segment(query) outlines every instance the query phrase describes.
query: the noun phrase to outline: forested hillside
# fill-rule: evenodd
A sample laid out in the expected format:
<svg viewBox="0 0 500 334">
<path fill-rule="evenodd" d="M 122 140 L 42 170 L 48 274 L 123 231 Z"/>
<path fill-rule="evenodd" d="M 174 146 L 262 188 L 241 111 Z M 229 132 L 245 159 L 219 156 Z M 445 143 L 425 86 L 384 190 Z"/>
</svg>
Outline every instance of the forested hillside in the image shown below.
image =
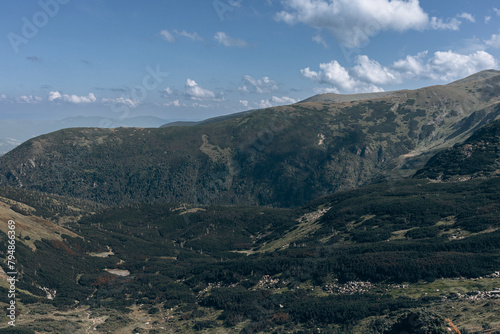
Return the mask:
<svg viewBox="0 0 500 334">
<path fill-rule="evenodd" d="M 404 178 L 411 175 L 434 153 L 464 140 L 475 130 L 500 116 L 498 101 L 500 77 L 497 71 L 488 71 L 458 82 L 443 86 L 434 86 L 412 91 L 400 91 L 370 99 L 354 96 L 349 101 L 337 102 L 322 101 L 321 96 L 294 105 L 260 110 L 215 122 L 186 127 L 175 126 L 156 129 L 125 128 L 113 129 L 80 128 L 63 130 L 32 139 L 0 158 L 0 184 L 81 198 L 108 205 L 144 202 L 175 202 L 207 204 L 271 205 L 277 207 L 299 206 L 321 195 L 354 188 L 388 177 Z"/>
</svg>

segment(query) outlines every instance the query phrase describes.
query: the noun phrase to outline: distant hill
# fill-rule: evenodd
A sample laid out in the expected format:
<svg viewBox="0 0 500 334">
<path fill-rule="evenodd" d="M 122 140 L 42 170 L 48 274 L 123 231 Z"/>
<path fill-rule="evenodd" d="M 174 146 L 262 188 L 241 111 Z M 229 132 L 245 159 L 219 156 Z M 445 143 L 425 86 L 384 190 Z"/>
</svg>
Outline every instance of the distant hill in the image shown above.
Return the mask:
<svg viewBox="0 0 500 334">
<path fill-rule="evenodd" d="M 197 204 L 234 204 L 267 205 L 282 207 L 298 206 L 322 195 L 355 188 L 379 180 L 408 177 L 423 166 L 434 153 L 462 142 L 478 129 L 500 117 L 500 72 L 488 70 L 452 84 L 392 92 L 387 95 L 376 95 L 366 99 L 349 97 L 345 102 L 323 102 L 320 98 L 287 106 L 244 112 L 233 117 L 227 116 L 188 127 L 174 126 L 152 129 L 125 128 L 109 129 L 86 128 L 66 129 L 29 140 L 0 158 L 0 184 L 83 198 L 109 205 L 139 202 L 179 202 Z"/>
<path fill-rule="evenodd" d="M 179 121 L 167 123 L 161 126 L 162 127 L 179 126 L 185 126 L 202 125 L 207 124 L 214 123 L 230 119 L 239 117 L 253 112 L 257 110 L 249 110 L 247 111 L 246 111 L 220 116 L 210 118 L 205 120 L 199 121 Z"/>
<path fill-rule="evenodd" d="M 102 127 L 106 128 L 123 127 L 159 127 L 167 121 L 153 116 L 140 116 L 122 119 L 113 119 L 101 117 L 90 117 L 78 116 L 76 117 L 71 117 L 60 120 L 4 120 L 0 121 L 0 155 L 4 154 L 11 150 L 23 142 L 37 136 L 66 128 L 83 127 Z"/>
</svg>

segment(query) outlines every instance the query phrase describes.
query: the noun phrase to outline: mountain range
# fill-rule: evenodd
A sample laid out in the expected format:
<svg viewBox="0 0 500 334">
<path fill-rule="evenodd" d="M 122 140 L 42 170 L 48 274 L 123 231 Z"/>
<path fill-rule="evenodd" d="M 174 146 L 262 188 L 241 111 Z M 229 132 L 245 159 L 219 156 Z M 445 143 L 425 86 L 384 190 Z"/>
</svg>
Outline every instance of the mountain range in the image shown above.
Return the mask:
<svg viewBox="0 0 500 334">
<path fill-rule="evenodd" d="M 321 94 L 292 105 L 246 112 L 200 122 L 175 124 L 156 128 L 68 128 L 30 139 L 0 158 L 0 241 L 7 244 L 7 220 L 16 220 L 16 247 L 20 333 L 255 333 L 495 333 L 500 331 L 500 176 L 500 71 L 485 71 L 453 83 L 414 90 L 355 95 Z M 6 295 L 10 286 L 0 278 L 0 293 Z M 0 333 L 8 333 L 6 322 L 0 322 Z M 6 249 L 0 249 L 0 257 L 7 258 Z"/>
<path fill-rule="evenodd" d="M 447 85 L 386 93 L 344 97 L 340 103 L 330 94 L 317 96 L 294 105 L 258 110 L 229 118 L 192 126 L 173 126 L 158 128 L 119 128 L 115 129 L 85 128 L 66 129 L 31 139 L 0 158 L 0 184 L 82 198 L 112 205 L 119 205 L 141 201 L 152 202 L 178 202 L 208 204 L 270 205 L 280 207 L 298 206 L 325 194 L 351 189 L 385 178 L 402 178 L 412 174 L 436 152 L 462 142 L 475 130 L 500 116 L 499 96 L 500 76 L 498 71 L 487 71 Z"/>
</svg>

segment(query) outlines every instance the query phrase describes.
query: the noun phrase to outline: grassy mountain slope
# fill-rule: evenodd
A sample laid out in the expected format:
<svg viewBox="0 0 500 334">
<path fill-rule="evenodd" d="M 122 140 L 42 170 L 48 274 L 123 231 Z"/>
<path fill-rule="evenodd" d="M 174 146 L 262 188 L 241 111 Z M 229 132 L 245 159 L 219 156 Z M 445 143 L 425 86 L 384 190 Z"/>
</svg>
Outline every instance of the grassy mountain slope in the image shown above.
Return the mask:
<svg viewBox="0 0 500 334">
<path fill-rule="evenodd" d="M 240 204 L 284 206 L 297 206 L 324 194 L 355 188 L 368 183 L 377 177 L 386 177 L 392 170 L 398 175 L 409 175 L 436 150 L 447 148 L 463 140 L 474 130 L 498 117 L 500 108 L 497 102 L 500 89 L 500 76 L 497 71 L 474 76 L 464 82 L 409 91 L 393 92 L 385 97 L 349 102 L 323 102 L 318 100 L 261 110 L 217 122 L 187 127 L 169 127 L 158 129 L 123 128 L 115 129 L 67 129 L 32 139 L 0 158 L 0 184 L 83 198 L 106 204 L 117 204 L 164 201 L 209 204 Z"/>
</svg>

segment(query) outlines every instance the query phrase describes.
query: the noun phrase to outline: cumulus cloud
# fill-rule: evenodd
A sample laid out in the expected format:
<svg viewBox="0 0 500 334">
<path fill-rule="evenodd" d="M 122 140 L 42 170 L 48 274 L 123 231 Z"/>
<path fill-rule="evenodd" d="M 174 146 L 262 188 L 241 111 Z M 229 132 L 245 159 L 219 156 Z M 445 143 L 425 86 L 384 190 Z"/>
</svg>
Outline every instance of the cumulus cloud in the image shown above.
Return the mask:
<svg viewBox="0 0 500 334">
<path fill-rule="evenodd" d="M 357 48 L 368 42 L 370 38 L 382 31 L 399 31 L 432 29 L 441 30 L 458 30 L 461 23 L 461 19 L 475 22 L 475 18 L 471 14 L 464 12 L 453 18 L 444 20 L 436 17 L 430 17 L 421 7 L 418 0 L 291 0 L 281 0 L 285 9 L 274 16 L 276 20 L 292 25 L 302 23 L 318 29 L 323 29 L 330 32 L 341 44 L 349 48 Z M 324 44 L 315 36 L 317 43 Z"/>
<path fill-rule="evenodd" d="M 168 87 L 163 90 L 163 96 L 170 96 L 178 93 L 173 89 L 174 88 Z"/>
<path fill-rule="evenodd" d="M 260 108 L 269 108 L 273 106 L 269 100 L 266 100 L 262 99 L 258 104 L 257 102 L 257 106 Z"/>
<path fill-rule="evenodd" d="M 465 12 L 464 12 L 460 14 L 456 17 L 461 18 L 467 20 L 470 22 L 475 23 L 475 19 L 473 15 L 469 13 Z"/>
<path fill-rule="evenodd" d="M 192 104 L 192 107 L 197 108 L 209 108 L 210 106 L 211 105 L 201 104 L 196 102 Z"/>
<path fill-rule="evenodd" d="M 52 102 L 53 101 L 59 100 L 75 104 L 89 103 L 93 103 L 97 101 L 96 96 L 92 93 L 90 93 L 86 96 L 69 95 L 65 94 L 61 94 L 60 92 L 56 91 L 52 91 L 50 92 L 49 93 L 48 100 Z"/>
<path fill-rule="evenodd" d="M 451 30 L 455 31 L 459 30 L 460 25 L 462 22 L 456 18 L 452 18 L 445 22 L 441 19 L 440 18 L 432 17 L 430 22 L 430 26 L 432 29 L 441 30 Z"/>
<path fill-rule="evenodd" d="M 170 87 L 165 88 L 162 92 L 162 97 L 171 100 L 171 102 L 167 102 L 166 106 L 186 106 L 178 101 L 181 99 L 200 101 L 205 100 L 220 101 L 224 101 L 223 91 L 217 94 L 209 89 L 203 88 L 194 80 L 187 78 L 185 85 L 184 90 L 180 90 Z"/>
<path fill-rule="evenodd" d="M 298 102 L 298 101 L 292 98 L 285 96 L 280 97 L 274 96 L 273 95 L 272 99 L 271 99 L 273 103 L 280 104 L 293 104 Z"/>
<path fill-rule="evenodd" d="M 61 98 L 61 94 L 57 91 L 51 91 L 49 94 L 48 99 L 49 101 L 53 101 L 57 99 L 60 99 Z"/>
<path fill-rule="evenodd" d="M 167 30 L 162 30 L 160 33 L 161 36 L 166 40 L 171 43 L 174 43 L 176 40 L 172 33 L 171 33 Z"/>
<path fill-rule="evenodd" d="M 266 76 L 260 79 L 256 79 L 249 75 L 245 75 L 243 78 L 244 85 L 238 88 L 239 91 L 244 92 L 267 93 L 279 89 L 277 82 L 273 80 Z"/>
<path fill-rule="evenodd" d="M 486 69 L 490 69 L 496 67 L 497 63 L 495 58 L 490 54 L 484 51 L 479 51 L 469 54 L 461 54 L 451 51 L 436 51 L 430 59 L 425 59 L 426 53 L 421 53 L 414 57 L 408 56 L 404 59 L 398 60 L 393 64 L 393 68 L 406 78 L 429 79 L 443 81 L 448 81 L 464 77 Z"/>
<path fill-rule="evenodd" d="M 178 100 L 173 100 L 175 101 L 168 102 L 164 104 L 164 106 L 171 107 L 180 107 L 181 105 L 180 101 Z"/>
<path fill-rule="evenodd" d="M 42 102 L 43 99 L 41 97 L 30 95 L 22 95 L 24 96 L 20 96 L 15 99 L 17 103 L 26 103 L 33 104 Z"/>
<path fill-rule="evenodd" d="M 218 43 L 223 45 L 227 47 L 247 47 L 248 43 L 245 41 L 241 39 L 233 38 L 228 35 L 224 32 L 217 32 L 214 36 L 214 38 Z"/>
<path fill-rule="evenodd" d="M 354 76 L 359 80 L 377 85 L 380 85 L 396 83 L 400 81 L 392 71 L 386 67 L 380 65 L 377 61 L 369 59 L 369 57 L 365 55 L 357 56 L 357 64 L 352 71 Z"/>
<path fill-rule="evenodd" d="M 328 89 L 322 89 L 322 92 L 347 93 L 355 93 L 383 91 L 382 85 L 396 84 L 408 79 L 423 80 L 450 81 L 464 77 L 486 69 L 496 68 L 497 60 L 490 54 L 484 51 L 479 51 L 469 54 L 462 54 L 451 51 L 438 51 L 429 57 L 428 52 L 424 51 L 414 56 L 410 55 L 396 61 L 390 66 L 386 67 L 365 55 L 358 56 L 354 67 L 346 69 L 335 60 L 320 64 L 317 72 L 308 67 L 301 70 L 302 76 L 312 81 L 329 85 Z"/>
<path fill-rule="evenodd" d="M 284 96 L 280 97 L 276 96 L 272 96 L 272 98 L 270 99 L 262 99 L 260 102 L 254 103 L 257 107 L 262 108 L 269 108 L 274 106 L 285 105 L 296 103 L 298 102 L 298 101 L 290 97 Z"/>
<path fill-rule="evenodd" d="M 482 70 L 489 69 L 496 67 L 497 63 L 494 57 L 490 54 L 484 51 L 478 51 L 468 55 L 460 54 L 450 51 L 439 51 L 434 53 L 434 56 L 427 62 L 428 71 L 431 78 L 437 80 L 447 81 L 467 76 Z"/>
<path fill-rule="evenodd" d="M 337 92 L 348 92 L 353 93 L 382 91 L 382 89 L 372 84 L 357 79 L 349 73 L 349 71 L 338 63 L 338 61 L 334 60 L 328 63 L 322 63 L 319 65 L 320 71 L 313 71 L 308 67 L 301 70 L 302 76 L 316 82 L 329 85 L 333 88 L 331 92 L 339 93 Z"/>
<path fill-rule="evenodd" d="M 116 105 L 118 104 L 125 105 L 129 107 L 136 108 L 140 103 L 141 102 L 133 99 L 121 97 L 117 97 L 119 98 L 103 98 L 101 101 L 106 104 L 112 104 Z"/>
<path fill-rule="evenodd" d="M 187 97 L 193 100 L 198 100 L 213 99 L 217 98 L 214 92 L 207 89 L 205 89 L 201 87 L 193 80 L 188 78 L 186 82 L 185 89 L 185 93 Z"/>
<path fill-rule="evenodd" d="M 398 72 L 402 75 L 406 77 L 421 77 L 425 75 L 427 69 L 424 63 L 424 59 L 427 55 L 429 51 L 423 51 L 414 56 L 408 55 L 403 59 L 398 60 L 394 62 L 392 68 Z"/>
<path fill-rule="evenodd" d="M 248 107 L 249 103 L 249 101 L 247 100 L 241 100 L 238 102 L 244 106 L 244 107 Z"/>
<path fill-rule="evenodd" d="M 500 48 L 500 34 L 493 34 L 490 39 L 486 40 L 485 43 L 489 46 L 495 48 Z"/>
<path fill-rule="evenodd" d="M 338 0 L 334 1 L 320 0 L 282 0 L 285 10 L 276 14 L 276 20 L 292 25 L 298 23 L 303 23 L 316 28 L 328 30 L 341 44 L 351 48 L 360 46 L 380 31 L 389 30 L 404 31 L 412 29 L 423 30 L 428 26 L 429 17 L 420 6 L 418 0 L 403 1 L 399 0 L 374 0 L 370 1 L 360 0 Z"/>
<path fill-rule="evenodd" d="M 500 9 L 496 8 L 493 8 L 493 10 L 499 17 L 500 15 Z"/>
</svg>

